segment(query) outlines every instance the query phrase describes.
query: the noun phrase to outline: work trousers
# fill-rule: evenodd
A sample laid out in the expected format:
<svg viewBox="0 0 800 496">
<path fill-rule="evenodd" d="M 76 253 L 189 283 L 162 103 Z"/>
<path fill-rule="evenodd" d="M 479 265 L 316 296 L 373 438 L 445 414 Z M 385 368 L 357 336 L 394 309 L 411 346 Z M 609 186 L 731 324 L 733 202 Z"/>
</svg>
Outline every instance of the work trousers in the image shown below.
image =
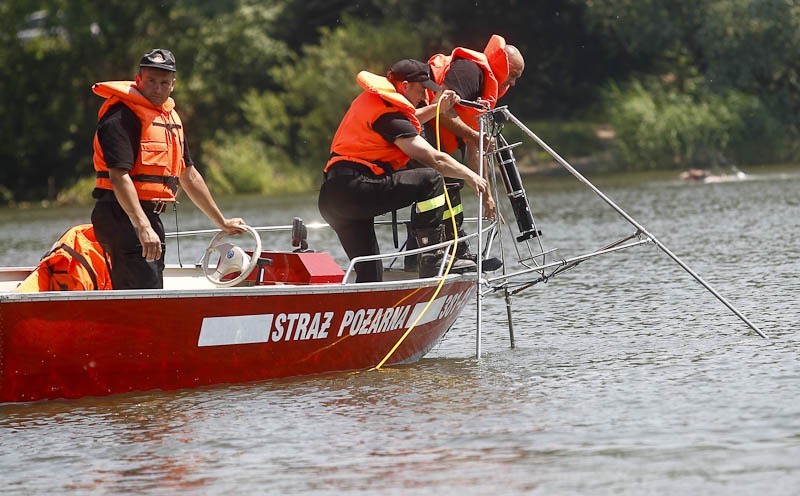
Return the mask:
<svg viewBox="0 0 800 496">
<path fill-rule="evenodd" d="M 453 231 L 451 217 L 455 216 L 456 222 L 456 227 L 460 232 L 464 216 L 463 211 L 463 206 L 461 198 L 461 190 L 464 188 L 465 180 L 457 178 L 451 178 L 445 177 L 444 179 L 454 215 L 451 215 L 450 211 L 446 206 L 443 210 L 443 221 L 448 239 L 453 239 Z M 411 160 L 407 166 L 409 169 L 424 168 L 428 167 L 415 160 Z M 409 239 L 408 249 L 416 248 L 416 242 Z"/>
<path fill-rule="evenodd" d="M 162 289 L 165 251 L 165 233 L 162 221 L 157 213 L 153 212 L 152 202 L 143 202 L 142 206 L 154 230 L 162 241 L 162 257 L 150 263 L 142 255 L 142 245 L 128 215 L 117 201 L 97 201 L 91 217 L 96 238 L 111 260 L 111 277 L 113 289 Z"/>
<path fill-rule="evenodd" d="M 411 213 L 411 229 L 424 229 L 437 227 L 441 224 L 444 207 L 443 200 L 443 181 L 437 170 L 426 167 L 400 170 L 376 176 L 362 165 L 348 162 L 340 162 L 331 166 L 321 187 L 318 202 L 320 213 L 336 233 L 346 253 L 350 259 L 360 256 L 380 254 L 380 250 L 374 229 L 374 217 L 409 206 L 416 202 L 417 206 Z M 357 282 L 382 281 L 383 264 L 379 261 L 358 263 L 355 268 Z"/>
</svg>

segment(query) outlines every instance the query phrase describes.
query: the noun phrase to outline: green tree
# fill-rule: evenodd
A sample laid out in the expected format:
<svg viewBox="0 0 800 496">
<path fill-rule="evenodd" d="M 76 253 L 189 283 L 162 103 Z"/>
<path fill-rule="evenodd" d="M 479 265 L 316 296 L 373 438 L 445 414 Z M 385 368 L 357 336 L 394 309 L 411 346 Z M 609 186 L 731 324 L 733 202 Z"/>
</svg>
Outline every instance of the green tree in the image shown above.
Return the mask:
<svg viewBox="0 0 800 496">
<path fill-rule="evenodd" d="M 785 0 L 586 0 L 587 25 L 603 36 L 606 50 L 625 60 L 632 60 L 630 77 L 619 83 L 619 88 L 608 93 L 607 110 L 615 124 L 635 137 L 619 136 L 621 158 L 629 164 L 648 160 L 652 163 L 695 164 L 698 159 L 698 150 L 705 148 L 708 156 L 724 155 L 739 162 L 789 159 L 795 155 L 800 135 L 795 117 L 800 109 L 797 56 L 800 52 L 800 6 Z M 764 147 L 758 154 L 752 144 L 758 142 Z M 656 156 L 669 150 L 669 156 Z"/>
<path fill-rule="evenodd" d="M 283 21 L 275 35 L 286 40 L 299 51 L 301 46 L 319 44 L 319 28 L 336 29 L 347 17 L 364 21 L 366 25 L 378 26 L 391 21 L 404 20 L 409 27 L 411 33 L 422 41 L 422 51 L 418 57 L 425 59 L 436 53 L 448 53 L 457 45 L 482 51 L 491 34 L 499 34 L 518 47 L 526 57 L 526 71 L 518 86 L 505 97 L 503 103 L 511 106 L 519 116 L 536 117 L 568 117 L 583 110 L 598 100 L 602 84 L 610 77 L 618 77 L 629 69 L 612 58 L 616 54 L 604 51 L 603 33 L 589 30 L 586 24 L 586 1 L 579 0 L 367 0 L 358 2 L 310 0 L 288 0 L 282 15 Z M 310 29 L 295 29 L 296 25 L 305 25 Z"/>
<path fill-rule="evenodd" d="M 242 103 L 250 91 L 278 90 L 281 86 L 272 75 L 272 69 L 289 61 L 290 53 L 285 44 L 271 37 L 269 33 L 275 28 L 276 17 L 282 9 L 279 1 L 269 2 L 249 0 L 223 2 L 207 2 L 187 1 L 178 3 L 172 14 L 174 35 L 166 45 L 172 47 L 179 65 L 175 93 L 175 97 L 188 130 L 190 143 L 212 139 L 218 132 L 239 133 L 246 129 L 248 122 L 246 117 L 247 107 Z M 198 19 L 197 3 L 207 5 Z"/>
<path fill-rule="evenodd" d="M 708 9 L 708 19 L 700 33 L 705 48 L 707 63 L 706 78 L 715 85 L 735 88 L 759 96 L 765 101 L 771 111 L 788 129 L 796 139 L 800 136 L 800 124 L 796 118 L 800 113 L 800 3 L 784 0 L 730 0 L 712 2 Z M 800 148 L 792 151 L 795 157 Z"/>
<path fill-rule="evenodd" d="M 704 91 L 693 94 L 669 90 L 662 85 L 645 86 L 637 81 L 623 89 L 613 85 L 607 93 L 610 120 L 617 134 L 615 145 L 621 167 L 631 169 L 673 168 L 727 166 L 731 157 L 740 163 L 753 160 L 749 139 L 753 134 L 753 126 L 759 129 L 758 135 L 766 140 L 778 127 L 757 97 L 731 90 L 718 94 Z"/>
<path fill-rule="evenodd" d="M 137 6 L 121 0 L 102 2 L 76 2 L 64 0 L 23 1 L 12 0 L 0 3 L 0 16 L 3 24 L 0 54 L 0 111 L 5 139 L 0 142 L 0 161 L 3 165 L 0 180 L 19 199 L 43 198 L 47 193 L 50 180 L 58 189 L 91 169 L 91 137 L 99 104 L 91 89 L 91 83 L 102 79 L 123 79 L 135 65 L 129 41 L 135 32 L 166 25 L 168 20 L 161 17 L 161 8 Z"/>
<path fill-rule="evenodd" d="M 48 183 L 60 189 L 91 172 L 92 137 L 101 100 L 90 91 L 93 82 L 105 80 L 132 80 L 140 57 L 146 50 L 159 46 L 172 49 L 176 54 L 179 69 L 175 97 L 187 123 L 190 145 L 212 138 L 218 129 L 240 128 L 246 123 L 239 103 L 248 90 L 276 88 L 268 73 L 269 68 L 284 60 L 287 52 L 283 44 L 268 37 L 271 21 L 279 10 L 280 2 L 258 2 L 254 0 L 173 0 L 152 4 L 113 0 L 98 2 L 87 0 L 8 0 L 0 4 L 0 75 L 0 110 L 3 116 L 1 129 L 8 138 L 0 143 L 0 182 L 6 195 L 21 200 L 43 198 L 48 192 Z M 199 145 L 191 147 L 199 157 L 203 149 Z"/>
<path fill-rule="evenodd" d="M 391 63 L 401 58 L 422 57 L 422 41 L 403 20 L 378 25 L 369 22 L 346 18 L 340 27 L 333 29 L 323 28 L 319 44 L 305 47 L 300 55 L 287 64 L 275 68 L 270 72 L 283 89 L 277 92 L 266 92 L 262 95 L 248 98 L 251 130 L 266 137 L 274 133 L 280 135 L 281 142 L 273 144 L 285 147 L 286 154 L 294 162 L 317 170 L 322 167 L 328 155 L 331 141 L 341 119 L 353 98 L 361 91 L 355 80 L 356 74 L 363 69 L 383 75 Z M 283 131 L 274 128 L 265 117 L 272 114 L 289 117 Z"/>
</svg>

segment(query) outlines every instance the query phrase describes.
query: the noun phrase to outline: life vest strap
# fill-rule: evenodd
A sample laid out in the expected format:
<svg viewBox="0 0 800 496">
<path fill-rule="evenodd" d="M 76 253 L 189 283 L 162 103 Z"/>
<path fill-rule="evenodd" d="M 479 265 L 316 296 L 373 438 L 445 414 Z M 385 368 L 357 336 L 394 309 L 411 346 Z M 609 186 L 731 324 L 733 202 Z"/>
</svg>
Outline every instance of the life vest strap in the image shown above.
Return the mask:
<svg viewBox="0 0 800 496">
<path fill-rule="evenodd" d="M 169 130 L 176 129 L 182 129 L 182 125 L 181 124 L 171 123 L 164 123 L 156 121 L 152 122 L 152 126 L 163 127 Z"/>
<path fill-rule="evenodd" d="M 331 170 L 331 168 L 334 164 L 342 162 L 349 162 L 359 164 L 365 166 L 377 176 L 384 174 L 391 174 L 395 172 L 390 163 L 379 161 L 369 161 L 356 157 L 342 155 L 332 152 L 325 171 Z"/>
<path fill-rule="evenodd" d="M 85 268 L 92 281 L 93 286 L 93 290 L 98 290 L 98 284 L 96 274 L 93 268 L 87 259 L 83 255 L 64 243 L 63 243 L 51 250 L 46 256 L 51 254 L 57 250 L 62 249 L 68 253 Z M 51 275 L 55 274 L 48 264 L 47 268 Z M 64 290 L 68 288 L 58 288 Z"/>
<path fill-rule="evenodd" d="M 155 175 L 139 174 L 137 175 L 132 175 L 131 178 L 133 181 L 157 183 L 166 185 L 173 193 L 177 193 L 178 189 L 179 179 L 177 176 L 165 176 Z M 110 175 L 108 171 L 96 171 L 96 178 L 110 178 Z"/>
</svg>

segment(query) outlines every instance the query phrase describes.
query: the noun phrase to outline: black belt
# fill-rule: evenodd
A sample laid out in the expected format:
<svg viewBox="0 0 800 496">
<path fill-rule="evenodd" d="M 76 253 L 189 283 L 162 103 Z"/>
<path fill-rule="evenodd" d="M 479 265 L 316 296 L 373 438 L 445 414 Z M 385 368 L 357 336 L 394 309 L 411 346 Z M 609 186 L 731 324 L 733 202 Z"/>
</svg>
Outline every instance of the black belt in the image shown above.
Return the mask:
<svg viewBox="0 0 800 496">
<path fill-rule="evenodd" d="M 156 214 L 161 214 L 165 209 L 168 203 L 174 203 L 170 201 L 156 200 L 148 200 L 146 201 L 140 201 L 140 203 L 144 209 L 152 208 L 152 212 Z"/>
<path fill-rule="evenodd" d="M 140 200 L 139 203 L 145 211 L 152 211 L 153 213 L 160 214 L 165 210 L 167 205 L 175 201 L 153 200 Z M 119 203 L 112 190 L 96 190 L 98 191 L 96 199 L 97 202 L 106 202 Z"/>
<path fill-rule="evenodd" d="M 353 177 L 367 174 L 371 174 L 365 166 L 345 164 L 333 164 L 324 174 L 325 179 L 328 180 L 338 177 Z"/>
</svg>

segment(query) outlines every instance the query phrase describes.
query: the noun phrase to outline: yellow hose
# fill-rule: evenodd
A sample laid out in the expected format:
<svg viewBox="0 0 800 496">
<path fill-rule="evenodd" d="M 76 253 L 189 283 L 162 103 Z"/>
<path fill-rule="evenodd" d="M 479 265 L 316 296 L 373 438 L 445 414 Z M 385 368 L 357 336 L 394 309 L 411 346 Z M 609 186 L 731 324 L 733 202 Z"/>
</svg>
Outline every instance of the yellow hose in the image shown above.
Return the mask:
<svg viewBox="0 0 800 496">
<path fill-rule="evenodd" d="M 447 207 L 451 215 L 450 218 L 453 228 L 454 238 L 449 260 L 446 268 L 432 296 L 423 309 L 413 322 L 382 360 L 371 370 L 379 370 L 385 363 L 395 352 L 415 327 L 420 320 L 426 313 L 440 292 L 446 278 L 450 271 L 455 259 L 455 254 L 458 241 L 458 235 L 456 222 L 447 188 L 445 182 L 444 187 L 444 191 Z M 441 151 L 439 119 L 440 111 L 441 97 L 436 106 L 435 123 L 437 150 Z M 444 176 L 442 180 L 444 183 Z"/>
</svg>

